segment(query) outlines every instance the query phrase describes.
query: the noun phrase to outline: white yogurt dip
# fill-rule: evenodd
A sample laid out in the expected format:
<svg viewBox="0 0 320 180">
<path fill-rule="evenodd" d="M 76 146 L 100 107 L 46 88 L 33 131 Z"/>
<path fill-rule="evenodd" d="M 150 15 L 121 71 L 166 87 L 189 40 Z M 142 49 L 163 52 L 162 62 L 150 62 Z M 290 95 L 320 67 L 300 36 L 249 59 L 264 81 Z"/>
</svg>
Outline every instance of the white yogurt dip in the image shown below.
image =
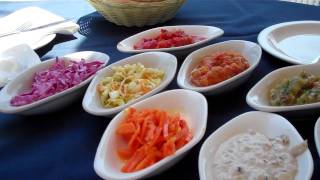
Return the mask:
<svg viewBox="0 0 320 180">
<path fill-rule="evenodd" d="M 220 180 L 294 180 L 298 169 L 296 157 L 302 153 L 307 149 L 307 143 L 306 141 L 289 149 L 289 138 L 283 135 L 277 138 L 269 138 L 262 134 L 251 131 L 247 133 L 239 134 L 229 139 L 220 145 L 212 161 L 208 162 L 207 170 L 209 179 Z"/>
</svg>

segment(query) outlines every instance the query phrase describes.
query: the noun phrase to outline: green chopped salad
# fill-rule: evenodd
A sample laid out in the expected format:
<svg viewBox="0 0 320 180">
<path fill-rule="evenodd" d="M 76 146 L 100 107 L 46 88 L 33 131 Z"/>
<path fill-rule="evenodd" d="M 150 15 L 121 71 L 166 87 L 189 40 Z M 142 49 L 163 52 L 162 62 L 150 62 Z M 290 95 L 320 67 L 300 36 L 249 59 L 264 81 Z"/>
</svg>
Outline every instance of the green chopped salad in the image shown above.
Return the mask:
<svg viewBox="0 0 320 180">
<path fill-rule="evenodd" d="M 299 75 L 284 79 L 279 83 L 272 88 L 271 88 L 269 96 L 270 102 L 271 105 L 276 106 L 284 106 L 297 105 L 313 103 L 318 102 L 320 101 L 320 76 L 316 76 L 308 73 L 304 71 L 302 71 Z"/>
</svg>

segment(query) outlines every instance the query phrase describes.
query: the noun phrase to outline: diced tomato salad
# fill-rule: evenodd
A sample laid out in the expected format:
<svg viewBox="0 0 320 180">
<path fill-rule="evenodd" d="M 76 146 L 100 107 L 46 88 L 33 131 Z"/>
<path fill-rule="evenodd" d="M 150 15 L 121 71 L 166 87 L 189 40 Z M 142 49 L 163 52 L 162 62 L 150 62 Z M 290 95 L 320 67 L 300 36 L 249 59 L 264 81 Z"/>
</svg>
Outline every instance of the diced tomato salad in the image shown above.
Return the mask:
<svg viewBox="0 0 320 180">
<path fill-rule="evenodd" d="M 219 83 L 232 77 L 246 70 L 250 66 L 247 60 L 241 54 L 234 52 L 220 52 L 207 56 L 203 57 L 200 63 L 196 68 L 192 70 L 190 78 L 191 82 L 196 86 L 201 86 L 199 87 L 207 86 Z"/>
<path fill-rule="evenodd" d="M 192 44 L 194 43 L 205 39 L 204 37 L 192 36 L 187 34 L 182 30 L 178 30 L 171 32 L 165 29 L 161 29 L 160 34 L 157 36 L 153 38 L 145 38 L 140 41 L 136 44 L 134 45 L 134 49 L 153 49 L 164 48 L 177 47 Z"/>
</svg>

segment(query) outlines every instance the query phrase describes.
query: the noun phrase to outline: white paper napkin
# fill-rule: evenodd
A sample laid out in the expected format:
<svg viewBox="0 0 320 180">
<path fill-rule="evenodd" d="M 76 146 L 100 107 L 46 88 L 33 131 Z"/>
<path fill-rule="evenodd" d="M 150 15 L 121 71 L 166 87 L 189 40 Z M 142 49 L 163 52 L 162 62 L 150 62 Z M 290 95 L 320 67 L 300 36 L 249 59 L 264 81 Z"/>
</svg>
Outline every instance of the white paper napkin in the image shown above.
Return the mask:
<svg viewBox="0 0 320 180">
<path fill-rule="evenodd" d="M 278 41 L 278 45 L 282 52 L 283 52 L 287 55 L 301 61 L 308 63 L 315 63 L 316 58 L 319 57 L 320 53 L 320 35 L 318 34 L 313 34 L 315 35 L 309 34 L 303 34 L 301 35 L 291 36 L 279 42 Z"/>
<path fill-rule="evenodd" d="M 79 25 L 71 21 L 65 23 L 43 29 L 21 33 L 14 35 L 4 37 L 0 38 L 0 49 L 2 49 L 9 46 L 13 46 L 19 44 L 28 44 L 32 49 L 36 49 L 41 47 L 47 44 L 53 40 L 56 33 L 67 34 L 74 34 L 79 29 Z M 0 19 L 0 33 L 8 32 L 13 31 L 23 24 L 28 21 L 32 24 L 30 28 L 36 27 L 58 21 L 63 20 L 64 18 L 43 9 L 36 7 L 27 7 L 12 13 L 5 17 Z"/>
</svg>

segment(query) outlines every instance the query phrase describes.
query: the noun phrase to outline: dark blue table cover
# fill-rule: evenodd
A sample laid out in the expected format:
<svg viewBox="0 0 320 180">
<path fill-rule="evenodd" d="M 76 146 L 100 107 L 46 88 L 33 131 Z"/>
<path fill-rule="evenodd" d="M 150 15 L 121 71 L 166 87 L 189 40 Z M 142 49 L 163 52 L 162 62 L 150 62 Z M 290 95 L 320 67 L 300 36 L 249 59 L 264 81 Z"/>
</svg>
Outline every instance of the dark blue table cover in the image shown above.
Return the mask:
<svg viewBox="0 0 320 180">
<path fill-rule="evenodd" d="M 63 110 L 50 114 L 34 116 L 24 116 L 0 114 L 0 179 L 99 179 L 93 169 L 93 162 L 97 146 L 103 133 L 111 119 L 90 115 L 83 110 L 81 104 L 82 98 Z M 258 33 L 263 29 L 274 24 L 288 21 L 303 20 L 320 20 L 320 11 L 319 7 L 269 0 L 188 0 L 179 11 L 176 17 L 162 25 L 174 25 L 193 24 L 217 26 L 225 30 L 225 34 L 221 37 L 209 43 L 235 39 L 247 40 L 256 42 Z M 116 45 L 120 40 L 151 27 L 137 28 L 129 28 L 117 26 L 107 21 L 92 8 L 85 0 L 49 0 L 47 1 L 13 2 L 0 2 L 0 17 L 29 6 L 37 6 L 43 8 L 67 18 L 74 18 L 81 26 L 80 32 L 72 36 L 59 35 L 49 44 L 36 51 L 44 60 L 56 56 L 79 51 L 90 50 L 103 52 L 109 54 L 111 58 L 111 63 L 130 55 L 116 51 Z M 188 155 L 172 168 L 158 176 L 153 179 L 198 179 L 198 156 L 201 145 L 208 136 L 227 121 L 240 114 L 254 110 L 245 103 L 245 97 L 249 89 L 266 74 L 278 68 L 291 65 L 271 56 L 264 51 L 260 64 L 246 83 L 230 92 L 219 96 L 207 97 L 209 108 L 209 113 L 206 133 L 198 145 L 194 147 Z M 311 116 L 291 117 L 285 116 L 294 125 L 304 138 L 309 139 L 309 145 L 314 161 L 314 167 L 313 180 L 320 179 L 320 160 L 315 147 L 313 131 L 315 123 L 320 114 L 310 115 Z M 174 80 L 167 89 L 178 88 Z M 182 55 L 179 59 L 180 65 L 183 60 Z"/>
</svg>

